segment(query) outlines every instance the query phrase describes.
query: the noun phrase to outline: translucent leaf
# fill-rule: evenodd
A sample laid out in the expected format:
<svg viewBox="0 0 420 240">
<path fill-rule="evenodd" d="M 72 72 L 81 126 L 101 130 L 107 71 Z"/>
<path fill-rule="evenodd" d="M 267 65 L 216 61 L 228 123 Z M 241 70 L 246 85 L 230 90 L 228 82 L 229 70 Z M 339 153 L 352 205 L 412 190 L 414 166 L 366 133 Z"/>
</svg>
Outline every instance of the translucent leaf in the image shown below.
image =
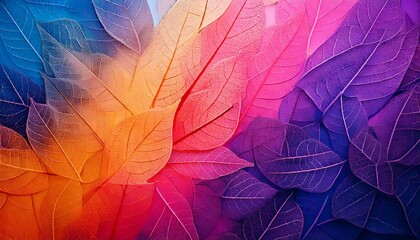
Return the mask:
<svg viewBox="0 0 420 240">
<path fill-rule="evenodd" d="M 208 151 L 196 152 L 181 152 L 173 151 L 168 163 L 177 171 L 184 175 L 199 179 L 213 179 L 230 174 L 242 168 L 248 167 L 252 167 L 254 164 L 239 158 L 233 153 L 228 149 L 224 147 L 220 147 L 213 150 Z"/>
<path fill-rule="evenodd" d="M 261 171 L 270 181 L 283 188 L 298 188 L 306 191 L 315 192 L 325 192 L 331 187 L 339 174 L 344 163 L 338 156 L 325 145 L 316 139 L 310 138 L 304 133 L 302 129 L 296 126 L 283 124 L 274 120 L 260 119 L 255 127 L 253 140 L 254 152 L 257 166 Z"/>
<path fill-rule="evenodd" d="M 280 192 L 274 199 L 270 201 L 263 207 L 248 217 L 243 224 L 241 231 L 245 239 L 295 239 L 300 239 L 303 227 L 303 217 L 302 212 L 295 201 L 292 193 Z"/>
<path fill-rule="evenodd" d="M 0 66 L 0 124 L 1 124 L 14 130 L 21 134 L 22 136 L 26 136 L 26 124 L 29 106 L 29 98 L 31 98 L 38 102 L 44 102 L 43 90 L 29 78 L 19 73 L 1 65 Z"/>
<path fill-rule="evenodd" d="M 172 126 L 174 114 L 178 104 L 175 104 L 164 109 L 152 110 L 133 116 L 122 122 L 113 130 L 105 145 L 109 155 L 109 170 L 110 174 L 116 173 L 110 180 L 112 183 L 125 184 L 137 184 L 144 183 L 162 169 L 166 164 L 169 159 L 172 149 Z"/>
<path fill-rule="evenodd" d="M 140 54 L 147 45 L 153 31 L 153 23 L 151 14 L 146 0 L 141 0 L 137 1 L 133 0 L 101 1 L 97 0 L 93 0 L 94 7 L 99 19 L 107 32 L 113 37 L 134 51 Z"/>
<path fill-rule="evenodd" d="M 406 27 L 405 16 L 401 9 L 399 0 L 388 1 L 384 0 L 374 2 L 365 0 L 361 0 L 352 9 L 336 33 L 323 44 L 308 60 L 304 75 L 298 84 L 324 113 L 337 102 L 341 96 L 357 97 L 362 104 L 368 116 L 372 116 L 386 103 L 397 89 L 409 65 L 418 41 L 418 29 Z"/>
<path fill-rule="evenodd" d="M 0 34 L 0 62 L 8 67 L 19 71 L 27 75 L 37 83 L 37 84 L 42 85 L 42 81 L 38 71 L 43 70 L 43 60 L 41 56 L 41 42 L 39 34 L 37 30 L 35 21 L 29 9 L 23 1 L 8 0 L 0 2 L 0 31 L 8 34 Z"/>
</svg>

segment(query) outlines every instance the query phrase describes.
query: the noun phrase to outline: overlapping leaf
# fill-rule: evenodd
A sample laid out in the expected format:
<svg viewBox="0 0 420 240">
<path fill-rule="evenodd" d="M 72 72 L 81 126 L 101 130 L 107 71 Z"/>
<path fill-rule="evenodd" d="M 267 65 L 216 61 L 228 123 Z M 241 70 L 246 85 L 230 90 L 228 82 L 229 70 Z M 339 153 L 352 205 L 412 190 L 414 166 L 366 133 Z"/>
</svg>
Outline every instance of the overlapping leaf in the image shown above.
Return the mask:
<svg viewBox="0 0 420 240">
<path fill-rule="evenodd" d="M 42 86 L 42 81 L 38 71 L 43 70 L 43 60 L 41 54 L 41 41 L 40 36 L 37 30 L 35 20 L 25 2 L 20 0 L 18 1 L 8 0 L 0 2 L 0 30 L 2 33 L 0 36 L 0 63 L 8 67 L 23 73 L 27 75 L 37 83 Z"/>
<path fill-rule="evenodd" d="M 419 108 L 420 94 L 420 84 L 416 84 L 409 90 L 391 99 L 389 103 L 377 114 L 369 120 L 369 125 L 372 126 L 379 140 L 386 148 L 386 156 L 389 161 L 402 163 L 408 165 L 418 165 L 420 157 L 420 112 Z"/>
<path fill-rule="evenodd" d="M 316 139 L 310 138 L 299 127 L 291 125 L 283 124 L 277 121 L 260 119 L 258 124 L 255 128 L 253 141 L 254 151 L 257 166 L 268 179 L 280 187 L 285 188 L 297 188 L 313 192 L 323 192 L 329 189 L 337 177 L 342 167 L 344 161 L 326 146 Z"/>
<path fill-rule="evenodd" d="M 144 183 L 164 167 L 169 159 L 172 149 L 172 125 L 177 103 L 164 109 L 156 110 L 143 113 L 133 116 L 122 122 L 113 130 L 105 145 L 109 155 L 109 173 L 113 175 L 110 182 L 122 184 L 137 184 Z"/>
<path fill-rule="evenodd" d="M 247 218 L 244 223 L 241 230 L 243 235 L 243 239 L 300 239 L 303 227 L 303 217 L 302 212 L 295 201 L 292 193 L 282 192 L 271 201 L 259 210 L 254 213 Z"/>
<path fill-rule="evenodd" d="M 25 131 L 29 105 L 29 98 L 31 98 L 38 102 L 44 101 L 44 98 L 42 89 L 30 79 L 23 75 L 4 66 L 0 65 L 0 124 L 16 131 L 25 136 L 27 131 Z"/>
<path fill-rule="evenodd" d="M 134 1 L 135 0 L 121 1 L 103 1 L 93 0 L 94 7 L 99 19 L 107 32 L 114 38 L 134 51 L 140 54 L 147 45 L 152 34 L 153 24 L 152 17 L 146 0 Z"/>
<path fill-rule="evenodd" d="M 236 219 L 240 219 L 260 208 L 276 194 L 277 190 L 264 183 L 261 182 L 250 174 L 242 170 L 220 179 L 214 187 L 219 189 L 216 191 L 223 191 L 218 193 L 222 199 L 222 211 L 229 216 Z"/>
<path fill-rule="evenodd" d="M 270 118 L 276 118 L 278 110 L 284 96 L 292 90 L 300 76 L 307 58 L 326 40 L 334 33 L 347 13 L 356 1 L 355 0 L 335 1 L 310 1 L 300 0 L 298 1 L 282 1 L 278 3 L 276 12 L 277 26 L 267 29 L 265 33 L 264 40 L 257 55 L 253 58 L 249 66 L 248 74 L 250 79 L 247 88 L 243 102 L 243 107 L 241 111 L 242 127 L 246 127 L 252 119 L 258 116 Z"/>
<path fill-rule="evenodd" d="M 248 167 L 252 167 L 254 165 L 247 161 L 241 159 L 228 149 L 224 147 L 221 147 L 216 149 L 208 151 L 198 152 L 181 152 L 173 151 L 168 163 L 177 171 L 184 175 L 199 179 L 215 179 L 219 177 L 225 176 L 237 171 L 242 168 Z"/>
<path fill-rule="evenodd" d="M 364 107 L 366 113 L 370 116 L 375 113 L 389 100 L 391 95 L 396 91 L 401 81 L 413 55 L 418 41 L 418 28 L 408 28 L 405 23 L 405 16 L 400 7 L 400 1 L 396 0 L 372 1 L 361 0 L 354 7 L 335 34 L 322 45 L 308 60 L 305 73 L 298 85 L 304 90 L 320 109 L 324 112 L 331 108 L 343 95 L 349 97 L 357 97 Z"/>
</svg>

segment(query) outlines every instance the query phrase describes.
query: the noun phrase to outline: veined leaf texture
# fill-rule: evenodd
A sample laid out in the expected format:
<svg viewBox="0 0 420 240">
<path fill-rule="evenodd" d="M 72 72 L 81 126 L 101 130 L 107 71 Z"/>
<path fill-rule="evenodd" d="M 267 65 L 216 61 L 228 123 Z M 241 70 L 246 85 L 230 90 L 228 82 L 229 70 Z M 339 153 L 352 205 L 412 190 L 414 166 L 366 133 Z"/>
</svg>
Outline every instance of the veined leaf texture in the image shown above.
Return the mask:
<svg viewBox="0 0 420 240">
<path fill-rule="evenodd" d="M 420 239 L 420 0 L 30 0 L 0 0 L 0 239 L 148 239 L 153 240 L 194 239 Z"/>
</svg>

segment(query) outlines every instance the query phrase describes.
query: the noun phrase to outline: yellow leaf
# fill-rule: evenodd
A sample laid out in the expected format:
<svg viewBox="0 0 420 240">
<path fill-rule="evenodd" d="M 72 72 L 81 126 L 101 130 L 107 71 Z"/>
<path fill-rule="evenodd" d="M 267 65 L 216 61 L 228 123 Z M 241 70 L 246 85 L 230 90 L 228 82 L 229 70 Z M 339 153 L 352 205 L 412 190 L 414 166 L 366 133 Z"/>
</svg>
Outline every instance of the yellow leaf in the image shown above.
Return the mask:
<svg viewBox="0 0 420 240">
<path fill-rule="evenodd" d="M 111 135 L 105 144 L 109 163 L 109 174 L 117 173 L 109 180 L 113 183 L 122 184 L 135 184 L 144 183 L 164 167 L 170 156 L 172 149 L 172 128 L 174 116 L 178 103 L 176 103 L 166 108 L 157 110 L 151 110 L 129 118 L 120 124 L 113 130 Z"/>
</svg>

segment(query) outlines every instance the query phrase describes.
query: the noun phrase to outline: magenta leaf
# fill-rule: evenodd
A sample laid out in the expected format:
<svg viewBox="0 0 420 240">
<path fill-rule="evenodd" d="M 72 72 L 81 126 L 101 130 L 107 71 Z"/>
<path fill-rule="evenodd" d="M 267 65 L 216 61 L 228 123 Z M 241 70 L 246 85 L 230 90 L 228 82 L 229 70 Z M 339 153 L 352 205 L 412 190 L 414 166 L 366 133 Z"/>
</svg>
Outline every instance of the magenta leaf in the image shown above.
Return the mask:
<svg viewBox="0 0 420 240">
<path fill-rule="evenodd" d="M 331 187 L 338 175 L 343 165 L 344 161 L 336 154 L 325 145 L 316 139 L 308 137 L 302 129 L 293 125 L 281 124 L 279 121 L 260 119 L 255 128 L 253 141 L 254 151 L 257 166 L 265 176 L 273 183 L 282 188 L 296 188 L 312 192 L 325 192 Z"/>
<path fill-rule="evenodd" d="M 274 199 L 270 201 L 263 207 L 249 216 L 245 221 L 242 227 L 241 232 L 243 238 L 248 240 L 255 239 L 267 240 L 272 239 L 299 239 L 303 228 L 303 216 L 301 210 L 295 201 L 293 194 L 287 191 L 285 191 L 278 194 Z"/>
<path fill-rule="evenodd" d="M 228 175 L 240 169 L 247 167 L 252 167 L 254 163 L 251 163 L 238 157 L 226 147 L 220 147 L 212 150 L 197 152 L 183 152 L 173 151 L 170 159 L 168 163 L 178 172 L 184 175 L 199 179 L 214 179 L 219 177 Z"/>
</svg>

